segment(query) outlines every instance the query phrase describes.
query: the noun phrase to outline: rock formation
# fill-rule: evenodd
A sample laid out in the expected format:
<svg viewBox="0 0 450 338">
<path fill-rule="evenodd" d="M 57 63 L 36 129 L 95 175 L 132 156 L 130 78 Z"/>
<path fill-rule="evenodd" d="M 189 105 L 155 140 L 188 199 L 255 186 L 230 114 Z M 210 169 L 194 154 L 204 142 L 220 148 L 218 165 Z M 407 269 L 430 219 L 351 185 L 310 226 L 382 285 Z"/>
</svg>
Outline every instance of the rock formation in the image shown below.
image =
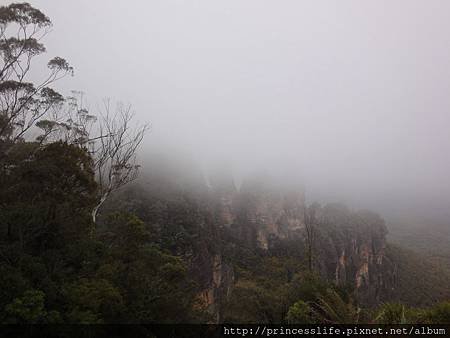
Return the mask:
<svg viewBox="0 0 450 338">
<path fill-rule="evenodd" d="M 375 304 L 386 299 L 394 287 L 395 283 L 394 267 L 385 255 L 386 239 L 387 230 L 383 220 L 375 214 L 368 212 L 353 212 L 343 206 L 337 205 L 328 205 L 320 209 L 317 221 L 316 230 L 317 234 L 314 245 L 314 269 L 324 277 L 340 286 L 348 286 L 356 290 L 359 301 L 367 305 Z M 302 186 L 294 184 L 289 185 L 275 184 L 265 177 L 254 178 L 243 182 L 242 186 L 237 190 L 230 176 L 226 179 L 210 181 L 211 194 L 218 227 L 226 229 L 232 236 L 252 247 L 262 250 L 271 250 L 272 244 L 287 241 L 297 241 L 299 246 L 304 245 L 305 229 L 305 201 Z M 231 292 L 234 279 L 232 266 L 226 263 L 222 253 L 218 252 L 206 259 L 208 261 L 203 272 L 210 277 L 202 284 L 204 288 L 200 296 L 204 303 L 218 311 L 218 305 L 225 296 Z M 219 314 L 216 320 L 220 320 Z"/>
</svg>

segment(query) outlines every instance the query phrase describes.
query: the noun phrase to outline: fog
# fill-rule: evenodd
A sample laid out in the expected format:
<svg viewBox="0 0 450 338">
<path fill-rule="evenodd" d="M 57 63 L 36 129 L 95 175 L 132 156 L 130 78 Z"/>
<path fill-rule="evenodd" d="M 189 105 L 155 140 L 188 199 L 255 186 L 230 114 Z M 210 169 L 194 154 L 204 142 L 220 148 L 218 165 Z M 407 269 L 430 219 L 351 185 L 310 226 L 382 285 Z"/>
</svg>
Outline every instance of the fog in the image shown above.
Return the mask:
<svg viewBox="0 0 450 338">
<path fill-rule="evenodd" d="M 450 200 L 450 56 L 450 1 L 421 1 L 265 1 L 257 0 L 210 1 L 123 1 L 89 0 L 65 1 L 41 0 L 30 2 L 49 16 L 55 25 L 45 41 L 48 52 L 39 63 L 55 55 L 64 57 L 75 67 L 75 77 L 62 79 L 56 86 L 67 95 L 74 89 L 84 91 L 94 113 L 101 99 L 107 97 L 132 103 L 138 121 L 151 123 L 151 130 L 147 135 L 140 154 L 144 162 L 159 158 L 158 152 L 174 158 L 181 154 L 205 169 L 224 165 L 232 169 L 237 181 L 258 170 L 303 180 L 308 200 L 344 202 L 355 208 L 369 208 L 386 214 L 419 213 L 425 212 L 441 217 L 447 216 Z"/>
</svg>

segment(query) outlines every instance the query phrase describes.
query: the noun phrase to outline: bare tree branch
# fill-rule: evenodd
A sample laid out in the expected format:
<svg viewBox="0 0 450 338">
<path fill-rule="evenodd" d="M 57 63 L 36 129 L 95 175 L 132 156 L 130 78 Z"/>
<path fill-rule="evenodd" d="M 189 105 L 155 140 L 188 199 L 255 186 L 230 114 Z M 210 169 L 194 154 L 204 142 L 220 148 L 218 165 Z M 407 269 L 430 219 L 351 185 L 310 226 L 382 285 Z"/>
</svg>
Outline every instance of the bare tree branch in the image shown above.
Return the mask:
<svg viewBox="0 0 450 338">
<path fill-rule="evenodd" d="M 146 132 L 150 127 L 146 124 L 139 126 L 133 125 L 134 114 L 131 105 L 119 103 L 113 106 L 109 99 L 105 99 L 98 117 L 91 115 L 83 103 L 83 92 L 73 92 L 74 96 L 67 99 L 68 107 L 66 114 L 67 119 L 63 122 L 47 121 L 39 126 L 45 130 L 46 141 L 50 142 L 59 139 L 87 150 L 92 157 L 94 169 L 98 186 L 98 203 L 92 211 L 92 221 L 96 222 L 98 211 L 111 193 L 138 178 L 139 166 L 136 161 L 136 154 Z"/>
</svg>

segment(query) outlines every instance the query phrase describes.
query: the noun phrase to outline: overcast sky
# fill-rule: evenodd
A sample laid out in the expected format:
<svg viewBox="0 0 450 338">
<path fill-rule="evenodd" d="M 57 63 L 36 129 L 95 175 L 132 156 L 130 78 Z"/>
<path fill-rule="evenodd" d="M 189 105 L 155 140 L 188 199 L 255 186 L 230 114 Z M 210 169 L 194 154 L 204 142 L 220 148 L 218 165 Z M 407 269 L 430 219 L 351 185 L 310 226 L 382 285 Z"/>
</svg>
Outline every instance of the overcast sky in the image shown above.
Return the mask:
<svg viewBox="0 0 450 338">
<path fill-rule="evenodd" d="M 241 176 L 258 168 L 280 171 L 295 171 L 302 177 L 312 197 L 347 202 L 357 207 L 413 206 L 418 202 L 445 210 L 450 208 L 450 0 L 347 1 L 264 1 L 260 0 L 184 1 L 39 0 L 30 2 L 46 13 L 54 23 L 53 31 L 45 40 L 49 56 L 64 56 L 75 67 L 75 77 L 65 79 L 57 85 L 67 95 L 71 89 L 84 90 L 93 110 L 103 96 L 132 103 L 140 121 L 152 123 L 152 131 L 146 138 L 144 152 L 149 154 L 151 148 L 166 145 L 185 151 L 203 164 L 226 162 Z"/>
</svg>

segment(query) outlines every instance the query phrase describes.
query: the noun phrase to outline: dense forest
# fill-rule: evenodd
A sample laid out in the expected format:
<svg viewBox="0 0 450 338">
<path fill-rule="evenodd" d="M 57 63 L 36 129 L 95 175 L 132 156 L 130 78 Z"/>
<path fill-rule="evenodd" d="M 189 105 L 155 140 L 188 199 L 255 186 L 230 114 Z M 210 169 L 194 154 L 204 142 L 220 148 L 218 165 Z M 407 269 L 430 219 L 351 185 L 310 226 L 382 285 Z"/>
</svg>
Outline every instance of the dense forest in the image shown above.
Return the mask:
<svg viewBox="0 0 450 338">
<path fill-rule="evenodd" d="M 342 205 L 307 205 L 297 187 L 271 186 L 270 179 L 248 180 L 238 190 L 229 179 L 221 177 L 209 185 L 196 176 L 189 184 L 177 181 L 189 168 L 172 173 L 159 162 L 150 167 L 140 167 L 136 161 L 139 145 L 147 130 L 146 126 L 133 127 L 133 115 L 126 105 L 105 103 L 105 114 L 95 116 L 88 111 L 77 94 L 67 98 L 52 88 L 58 80 L 74 73 L 67 60 L 57 57 L 48 61 L 48 76 L 41 82 L 29 82 L 29 72 L 34 67 L 33 58 L 46 52 L 41 40 L 49 31 L 52 22 L 44 13 L 28 4 L 22 3 L 0 7 L 0 283 L 0 323 L 21 323 L 292 323 L 450 323 L 450 261 L 420 252 L 410 253 L 411 247 L 395 237 L 394 244 L 386 243 L 387 227 L 380 215 L 365 211 L 354 211 Z"/>
</svg>

